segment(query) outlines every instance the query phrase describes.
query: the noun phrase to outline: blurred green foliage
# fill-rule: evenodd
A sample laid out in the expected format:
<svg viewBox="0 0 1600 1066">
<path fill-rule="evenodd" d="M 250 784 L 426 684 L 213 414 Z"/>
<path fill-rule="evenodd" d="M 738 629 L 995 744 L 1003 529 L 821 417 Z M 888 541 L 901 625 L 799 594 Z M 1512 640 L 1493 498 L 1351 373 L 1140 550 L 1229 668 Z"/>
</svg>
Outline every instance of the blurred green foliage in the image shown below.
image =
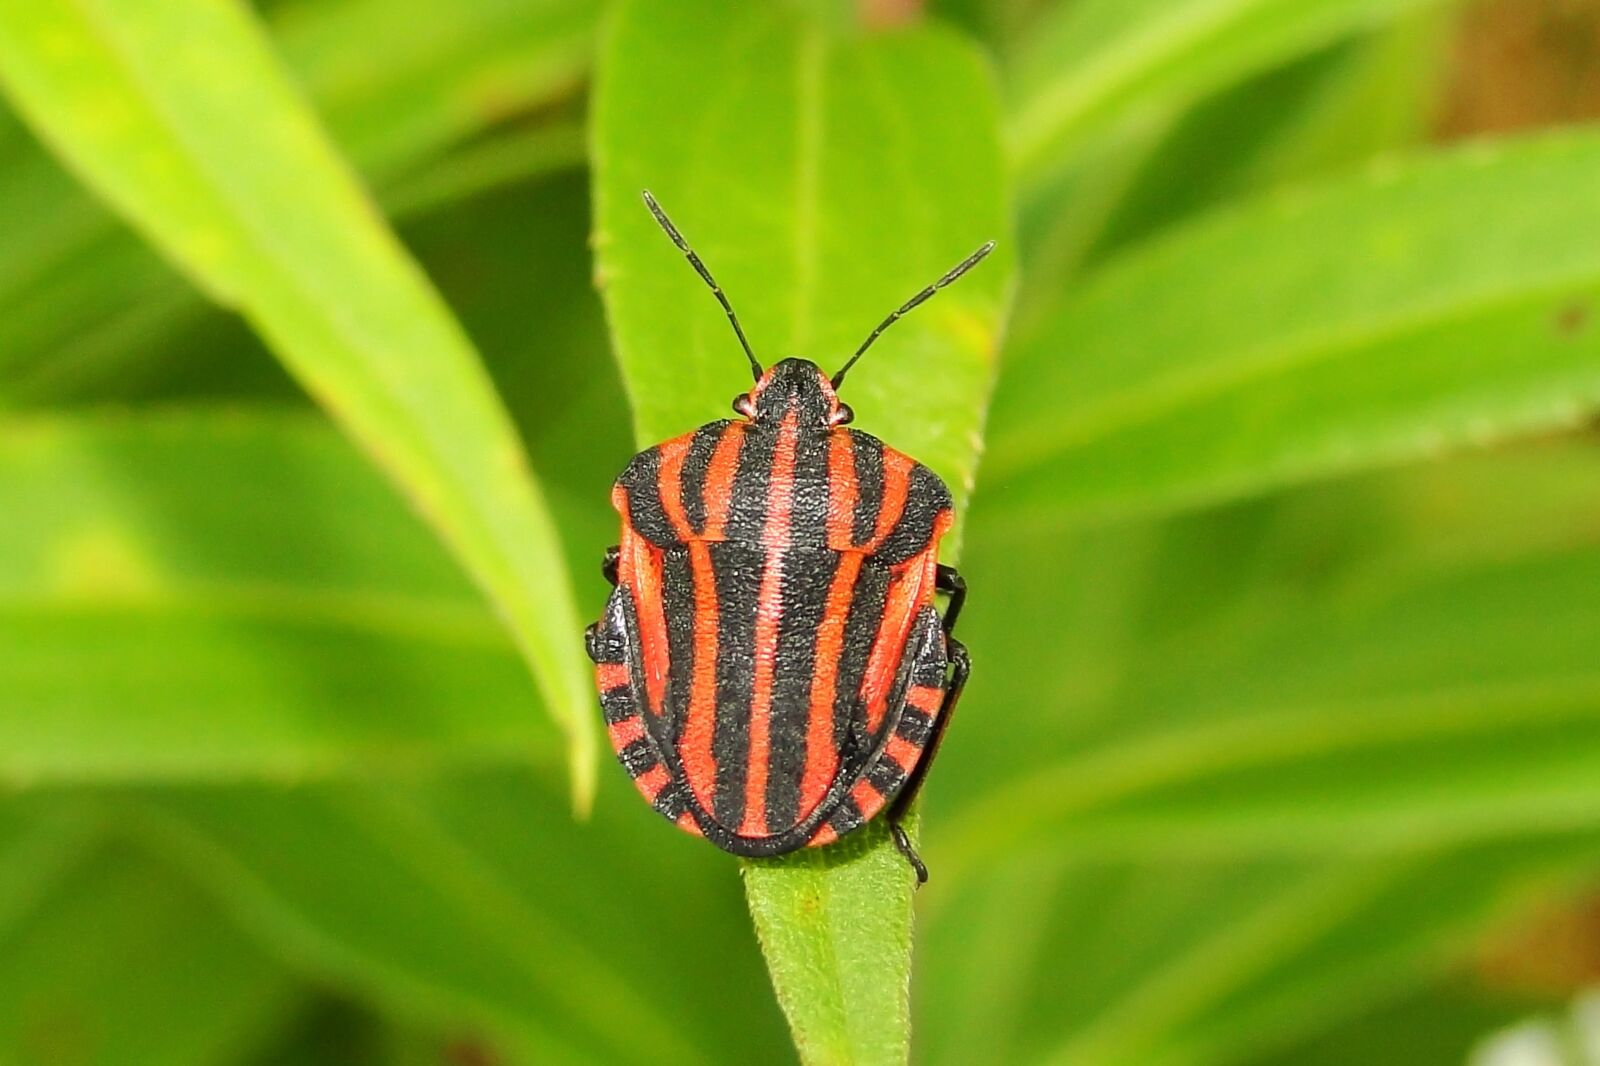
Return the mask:
<svg viewBox="0 0 1600 1066">
<path fill-rule="evenodd" d="M 1600 865 L 1600 455 L 1589 422 L 1600 399 L 1600 131 L 1576 127 L 1443 147 L 1430 142 L 1463 33 L 1458 6 L 1419 0 L 935 0 L 929 3 L 517 0 L 40 0 L 0 14 L 0 576 L 0 1065 L 757 1062 L 1138 1064 L 1453 1063 L 1518 1016 L 1563 1004 L 1600 966 L 1580 934 Z M 977 666 L 919 819 L 934 881 L 917 896 L 876 828 L 835 850 L 747 868 L 662 824 L 593 750 L 598 715 L 582 677 L 578 628 L 603 597 L 594 562 L 615 534 L 607 484 L 635 447 L 719 416 L 746 372 L 717 309 L 636 203 L 653 186 L 735 298 L 760 353 L 838 360 L 883 313 L 988 236 L 1004 252 L 888 335 L 849 383 L 860 424 L 940 469 L 963 500 L 961 559 L 974 593 L 961 625 Z"/>
</svg>

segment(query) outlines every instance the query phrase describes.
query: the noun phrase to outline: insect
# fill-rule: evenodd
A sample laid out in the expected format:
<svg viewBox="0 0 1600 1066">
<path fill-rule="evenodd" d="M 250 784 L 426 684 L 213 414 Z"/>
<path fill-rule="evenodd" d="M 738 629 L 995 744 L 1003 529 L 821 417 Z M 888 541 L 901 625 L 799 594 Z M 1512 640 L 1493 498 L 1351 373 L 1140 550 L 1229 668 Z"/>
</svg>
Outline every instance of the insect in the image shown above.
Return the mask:
<svg viewBox="0 0 1600 1066">
<path fill-rule="evenodd" d="M 791 357 L 763 370 L 723 290 L 653 197 L 643 193 L 648 210 L 718 299 L 750 364 L 756 384 L 732 402 L 739 419 L 718 420 L 635 455 L 613 486 L 612 503 L 621 516 L 621 542 L 606 552 L 601 570 L 615 589 L 586 639 L 612 744 L 643 797 L 663 816 L 736 856 L 770 856 L 833 842 L 886 810 L 894 841 L 923 883 L 928 875 L 900 823 L 928 771 L 971 668 L 967 650 L 951 636 L 967 590 L 957 570 L 937 563 L 938 544 L 953 522 L 950 492 L 933 471 L 864 432 L 848 428 L 854 412 L 837 397 L 847 372 L 891 324 L 976 265 L 995 245 L 990 241 L 888 316 L 830 379 L 813 362 Z M 943 616 L 936 609 L 935 593 L 949 596 Z"/>
</svg>

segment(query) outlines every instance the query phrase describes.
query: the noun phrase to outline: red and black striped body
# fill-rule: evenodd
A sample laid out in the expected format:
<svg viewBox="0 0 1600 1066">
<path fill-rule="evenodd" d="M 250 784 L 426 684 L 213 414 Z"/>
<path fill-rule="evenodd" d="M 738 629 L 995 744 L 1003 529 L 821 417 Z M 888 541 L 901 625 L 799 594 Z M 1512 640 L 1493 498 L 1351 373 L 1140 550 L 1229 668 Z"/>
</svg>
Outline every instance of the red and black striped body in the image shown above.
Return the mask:
<svg viewBox="0 0 1600 1066">
<path fill-rule="evenodd" d="M 831 841 L 871 819 L 907 787 L 935 743 L 953 648 L 935 606 L 938 543 L 952 522 L 950 493 L 932 471 L 871 436 L 842 425 L 849 416 L 818 369 L 802 360 L 786 360 L 767 371 L 739 408 L 749 418 L 715 422 L 637 455 L 614 485 L 613 501 L 623 520 L 613 594 L 589 641 L 610 736 L 621 760 L 656 811 L 736 855 L 772 855 Z"/>
</svg>

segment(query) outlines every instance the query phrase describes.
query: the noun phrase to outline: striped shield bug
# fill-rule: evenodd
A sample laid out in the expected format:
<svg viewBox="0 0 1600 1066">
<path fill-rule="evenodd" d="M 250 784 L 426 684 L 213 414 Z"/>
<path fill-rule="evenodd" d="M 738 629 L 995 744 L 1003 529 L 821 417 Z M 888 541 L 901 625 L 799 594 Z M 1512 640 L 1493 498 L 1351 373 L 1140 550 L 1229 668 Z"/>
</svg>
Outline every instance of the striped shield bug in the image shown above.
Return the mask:
<svg viewBox="0 0 1600 1066">
<path fill-rule="evenodd" d="M 613 486 L 612 503 L 621 516 L 621 541 L 605 553 L 602 571 L 614 588 L 602 616 L 585 634 L 611 742 L 642 795 L 664 818 L 738 856 L 771 856 L 830 843 L 885 811 L 894 839 L 922 882 L 928 874 L 900 824 L 932 761 L 970 670 L 966 648 L 951 636 L 967 590 L 957 570 L 937 563 L 938 543 L 954 521 L 949 489 L 933 471 L 868 434 L 848 427 L 854 413 L 837 396 L 847 372 L 891 324 L 976 265 L 994 246 L 986 244 L 889 315 L 830 379 L 813 362 L 791 357 L 763 370 L 724 291 L 648 191 L 643 198 L 658 223 L 716 296 L 749 362 L 756 384 L 732 402 L 739 419 L 718 420 L 635 455 Z M 936 593 L 949 596 L 942 617 L 936 609 Z"/>
</svg>

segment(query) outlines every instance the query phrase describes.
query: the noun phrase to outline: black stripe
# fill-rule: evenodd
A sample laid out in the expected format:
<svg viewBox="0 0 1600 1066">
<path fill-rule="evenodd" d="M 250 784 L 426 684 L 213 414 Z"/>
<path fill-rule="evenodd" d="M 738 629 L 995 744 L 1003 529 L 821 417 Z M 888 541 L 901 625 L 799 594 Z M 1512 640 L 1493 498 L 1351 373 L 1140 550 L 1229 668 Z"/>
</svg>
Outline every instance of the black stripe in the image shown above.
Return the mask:
<svg viewBox="0 0 1600 1066">
<path fill-rule="evenodd" d="M 770 477 L 779 431 L 775 426 L 751 425 L 745 429 L 730 497 L 730 506 L 726 535 L 729 540 L 741 540 L 750 544 L 760 543 L 767 514 Z"/>
<path fill-rule="evenodd" d="M 626 745 L 618 753 L 619 760 L 632 777 L 637 777 L 654 767 L 658 761 L 653 748 L 647 739 L 639 738 Z"/>
<path fill-rule="evenodd" d="M 937 688 L 942 691 L 946 684 L 947 665 L 946 643 L 939 617 L 933 606 L 924 606 L 920 611 L 912 629 L 908 652 L 915 655 L 910 680 L 910 684 Z"/>
<path fill-rule="evenodd" d="M 627 493 L 629 520 L 637 532 L 647 540 L 658 545 L 669 545 L 677 542 L 677 537 L 666 517 L 661 503 L 659 479 L 660 451 L 658 447 L 649 449 L 634 456 L 617 480 Z"/>
<path fill-rule="evenodd" d="M 666 748 L 674 747 L 682 730 L 689 703 L 694 664 L 695 609 L 696 591 L 688 548 L 678 547 L 662 552 L 662 602 L 668 646 L 669 665 L 661 717 L 656 730 L 658 741 Z"/>
<path fill-rule="evenodd" d="M 854 743 L 856 755 L 863 759 L 871 738 L 865 737 L 865 710 L 860 693 L 871 648 L 884 613 L 891 574 L 868 558 L 861 566 L 846 619 L 835 701 L 835 743 L 843 753 Z M 854 772 L 849 767 L 841 766 L 841 773 Z"/>
<path fill-rule="evenodd" d="M 828 463 L 830 436 L 829 431 L 802 426 L 797 434 L 794 469 L 794 495 L 791 509 L 789 543 L 792 549 L 827 549 L 827 525 L 830 489 Z"/>
<path fill-rule="evenodd" d="M 609 597 L 604 611 L 594 631 L 594 640 L 587 646 L 591 659 L 597 664 L 616 664 L 626 662 L 627 618 L 625 613 L 627 605 L 631 603 L 631 596 L 627 590 L 618 587 Z"/>
<path fill-rule="evenodd" d="M 704 497 L 704 489 L 711 458 L 718 442 L 730 423 L 728 419 L 704 425 L 694 432 L 681 472 L 681 495 L 684 511 L 690 528 L 697 533 L 704 533 L 706 520 L 707 502 Z"/>
<path fill-rule="evenodd" d="M 828 824 L 841 837 L 862 825 L 863 821 L 859 809 L 852 798 L 845 795 L 828 819 Z"/>
<path fill-rule="evenodd" d="M 814 674 L 817 632 L 825 611 L 828 592 L 841 557 L 836 551 L 816 550 L 787 552 L 782 586 L 781 615 L 770 721 L 770 765 L 766 793 L 768 826 L 773 833 L 789 828 L 798 820 L 799 788 L 804 769 L 812 683 Z"/>
<path fill-rule="evenodd" d="M 672 779 L 658 794 L 652 804 L 654 809 L 668 819 L 676 821 L 689 807 L 689 791 L 683 783 Z"/>
<path fill-rule="evenodd" d="M 610 726 L 635 716 L 638 710 L 631 689 L 625 686 L 621 686 L 602 693 L 600 699 L 605 725 Z"/>
<path fill-rule="evenodd" d="M 717 715 L 712 749 L 718 770 L 712 813 L 724 826 L 737 827 L 743 819 L 754 670 L 755 625 L 760 587 L 765 564 L 765 553 L 746 545 L 727 542 L 709 545 L 717 589 L 719 616 L 719 634 L 716 673 Z"/>
<path fill-rule="evenodd" d="M 883 444 L 879 439 L 863 432 L 852 431 L 854 462 L 857 481 L 857 497 L 852 532 L 853 545 L 862 546 L 872 539 L 883 502 L 884 484 Z"/>
<path fill-rule="evenodd" d="M 891 757 L 884 753 L 877 761 L 867 776 L 869 783 L 884 797 L 886 802 L 891 801 L 906 781 L 905 770 Z"/>
<path fill-rule="evenodd" d="M 908 706 L 903 709 L 896 731 L 897 735 L 917 747 L 921 747 L 926 744 L 932 730 L 932 716 L 922 710 Z"/>
<path fill-rule="evenodd" d="M 940 513 L 951 508 L 950 494 L 943 482 L 927 467 L 917 464 L 910 474 L 906 505 L 899 519 L 874 556 L 886 565 L 893 565 L 910 558 L 927 548 L 931 540 L 935 522 Z"/>
</svg>

